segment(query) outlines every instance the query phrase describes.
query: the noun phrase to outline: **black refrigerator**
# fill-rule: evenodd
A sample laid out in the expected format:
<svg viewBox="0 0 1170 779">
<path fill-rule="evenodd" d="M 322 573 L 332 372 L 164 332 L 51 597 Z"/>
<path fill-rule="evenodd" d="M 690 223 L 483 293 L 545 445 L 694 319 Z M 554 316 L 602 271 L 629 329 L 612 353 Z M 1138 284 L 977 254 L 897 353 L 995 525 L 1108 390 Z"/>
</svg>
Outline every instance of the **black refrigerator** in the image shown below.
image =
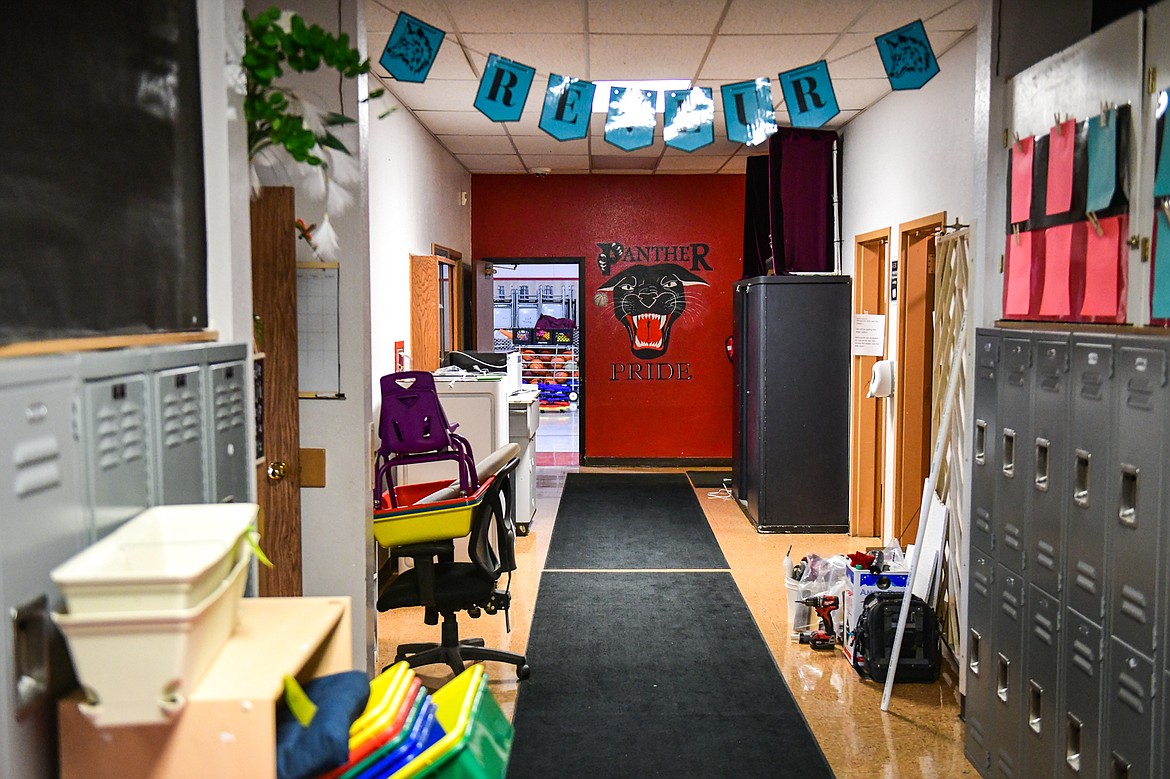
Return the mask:
<svg viewBox="0 0 1170 779">
<path fill-rule="evenodd" d="M 736 283 L 734 298 L 735 326 L 733 349 L 736 412 L 733 433 L 733 492 L 740 505 L 759 532 L 849 532 L 849 411 L 851 316 L 851 277 L 810 274 L 746 278 Z"/>
</svg>

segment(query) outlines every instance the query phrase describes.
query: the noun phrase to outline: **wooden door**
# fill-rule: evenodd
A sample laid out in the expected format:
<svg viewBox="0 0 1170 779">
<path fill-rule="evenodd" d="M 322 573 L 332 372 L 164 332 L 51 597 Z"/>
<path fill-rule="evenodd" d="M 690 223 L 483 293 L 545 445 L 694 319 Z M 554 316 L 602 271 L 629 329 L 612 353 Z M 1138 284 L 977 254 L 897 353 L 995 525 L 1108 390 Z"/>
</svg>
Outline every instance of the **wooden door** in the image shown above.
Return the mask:
<svg viewBox="0 0 1170 779">
<path fill-rule="evenodd" d="M 946 216 L 944 212 L 903 224 L 899 228 L 900 238 L 898 299 L 899 343 L 897 372 L 895 386 L 896 414 L 894 533 L 903 546 L 915 542 L 924 483 L 928 475 L 932 453 L 931 424 L 933 389 L 933 356 L 934 266 L 936 233 L 945 223 Z"/>
<path fill-rule="evenodd" d="M 411 370 L 434 371 L 440 367 L 442 347 L 441 329 L 445 324 L 453 328 L 455 321 L 443 318 L 451 315 L 451 305 L 444 306 L 439 279 L 440 265 L 451 261 L 436 255 L 411 255 L 410 256 L 411 270 L 410 276 L 411 338 Z"/>
<path fill-rule="evenodd" d="M 290 187 L 267 187 L 251 203 L 253 305 L 256 322 L 256 351 L 262 355 L 263 460 L 257 467 L 257 496 L 261 511 L 261 545 L 275 567 L 259 567 L 259 592 L 267 596 L 298 596 L 302 594 L 301 516 L 299 467 L 298 358 L 296 301 L 296 266 L 294 189 Z"/>
<path fill-rule="evenodd" d="M 854 536 L 882 536 L 886 399 L 866 397 L 874 363 L 884 357 L 852 356 L 851 465 L 851 532 Z M 887 315 L 887 277 L 890 230 L 885 229 L 855 236 L 853 307 L 854 314 Z"/>
</svg>

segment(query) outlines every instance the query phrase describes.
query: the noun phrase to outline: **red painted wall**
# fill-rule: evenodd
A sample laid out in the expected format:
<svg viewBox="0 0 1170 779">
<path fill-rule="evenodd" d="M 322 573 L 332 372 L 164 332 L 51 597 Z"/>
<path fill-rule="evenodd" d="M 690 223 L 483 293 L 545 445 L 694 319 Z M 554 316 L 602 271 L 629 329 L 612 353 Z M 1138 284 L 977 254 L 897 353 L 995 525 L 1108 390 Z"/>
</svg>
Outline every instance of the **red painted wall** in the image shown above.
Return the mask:
<svg viewBox="0 0 1170 779">
<path fill-rule="evenodd" d="M 584 456 L 590 458 L 727 458 L 731 457 L 732 373 L 723 342 L 732 331 L 732 284 L 742 276 L 744 177 L 737 175 L 615 176 L 597 175 L 535 177 L 516 175 L 476 175 L 472 177 L 472 251 L 475 259 L 511 257 L 587 257 L 579 308 L 584 327 Z M 634 339 L 614 311 L 615 293 L 642 316 L 626 319 L 642 344 L 655 344 L 635 354 Z M 616 242 L 626 247 L 622 258 L 611 262 L 608 275 L 599 266 L 600 245 Z M 681 294 L 685 294 L 685 309 L 667 319 L 665 351 L 658 347 L 663 311 L 678 311 L 665 303 Z M 639 303 L 653 304 L 649 317 Z M 703 262 L 695 262 L 695 244 Z"/>
</svg>

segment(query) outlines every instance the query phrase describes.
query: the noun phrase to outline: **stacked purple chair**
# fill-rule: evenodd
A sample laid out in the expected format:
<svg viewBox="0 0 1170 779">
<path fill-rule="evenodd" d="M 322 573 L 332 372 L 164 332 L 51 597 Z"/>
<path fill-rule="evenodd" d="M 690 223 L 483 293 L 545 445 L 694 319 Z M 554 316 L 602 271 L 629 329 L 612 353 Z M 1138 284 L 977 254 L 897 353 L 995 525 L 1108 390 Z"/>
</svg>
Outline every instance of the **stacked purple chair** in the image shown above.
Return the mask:
<svg viewBox="0 0 1170 779">
<path fill-rule="evenodd" d="M 394 487 L 393 468 L 404 464 L 452 460 L 458 464 L 461 493 L 468 495 L 474 493 L 479 485 L 472 448 L 467 440 L 454 432 L 459 425 L 447 422 L 436 388 L 433 375 L 424 371 L 407 371 L 385 375 L 380 380 L 382 403 L 379 426 L 380 444 L 376 455 L 374 497 L 376 503 L 384 491 L 388 492 L 392 507 L 397 507 Z"/>
</svg>

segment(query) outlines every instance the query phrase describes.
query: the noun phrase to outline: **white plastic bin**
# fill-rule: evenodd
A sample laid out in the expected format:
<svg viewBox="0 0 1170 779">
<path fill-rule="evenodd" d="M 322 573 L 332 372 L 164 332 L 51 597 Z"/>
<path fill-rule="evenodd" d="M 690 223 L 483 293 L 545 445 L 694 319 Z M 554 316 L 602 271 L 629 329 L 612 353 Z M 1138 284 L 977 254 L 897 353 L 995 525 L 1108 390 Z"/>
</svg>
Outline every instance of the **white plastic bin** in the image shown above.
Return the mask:
<svg viewBox="0 0 1170 779">
<path fill-rule="evenodd" d="M 190 609 L 203 602 L 224 580 L 244 553 L 247 533 L 255 524 L 259 509 L 256 504 L 226 503 L 222 504 L 171 505 L 147 509 L 99 542 L 89 547 L 52 571 L 51 576 L 64 595 L 69 613 L 77 615 L 179 609 Z"/>
<path fill-rule="evenodd" d="M 98 727 L 160 723 L 166 722 L 183 708 L 187 697 L 213 662 L 234 630 L 252 553 L 249 547 L 241 556 L 228 576 L 200 603 L 192 609 L 112 613 L 58 614 L 52 615 L 66 637 L 73 663 L 88 699 L 78 707 Z"/>
</svg>

